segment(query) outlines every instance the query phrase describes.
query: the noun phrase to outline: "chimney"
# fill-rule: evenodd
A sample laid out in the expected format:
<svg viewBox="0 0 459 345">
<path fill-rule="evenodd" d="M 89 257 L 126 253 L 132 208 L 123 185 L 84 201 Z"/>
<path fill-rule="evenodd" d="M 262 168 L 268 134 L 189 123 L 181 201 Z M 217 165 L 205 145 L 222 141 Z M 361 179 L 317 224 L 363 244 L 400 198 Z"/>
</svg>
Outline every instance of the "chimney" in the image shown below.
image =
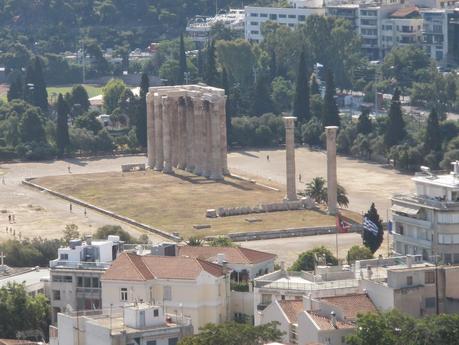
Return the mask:
<svg viewBox="0 0 459 345">
<path fill-rule="evenodd" d="M 413 259 L 412 255 L 406 255 L 406 262 L 407 268 L 412 268 Z"/>
<path fill-rule="evenodd" d="M 330 316 L 331 314 L 331 323 L 332 327 L 336 329 L 337 327 L 337 322 L 336 315 L 335 311 L 331 311 Z"/>
<path fill-rule="evenodd" d="M 223 253 L 218 253 L 217 256 L 217 263 L 220 265 L 224 265 L 225 261 L 225 254 Z"/>
</svg>

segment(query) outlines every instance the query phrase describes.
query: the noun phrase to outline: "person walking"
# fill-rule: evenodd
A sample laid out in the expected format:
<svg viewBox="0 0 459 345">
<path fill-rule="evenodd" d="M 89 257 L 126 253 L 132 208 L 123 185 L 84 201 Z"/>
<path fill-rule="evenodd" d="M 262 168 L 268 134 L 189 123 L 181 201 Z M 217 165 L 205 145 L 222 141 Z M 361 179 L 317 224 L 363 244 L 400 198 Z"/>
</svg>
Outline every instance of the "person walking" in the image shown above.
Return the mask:
<svg viewBox="0 0 459 345">
<path fill-rule="evenodd" d="M 73 206 L 71 202 L 69 205 L 69 210 L 72 214 L 73 208 Z"/>
</svg>

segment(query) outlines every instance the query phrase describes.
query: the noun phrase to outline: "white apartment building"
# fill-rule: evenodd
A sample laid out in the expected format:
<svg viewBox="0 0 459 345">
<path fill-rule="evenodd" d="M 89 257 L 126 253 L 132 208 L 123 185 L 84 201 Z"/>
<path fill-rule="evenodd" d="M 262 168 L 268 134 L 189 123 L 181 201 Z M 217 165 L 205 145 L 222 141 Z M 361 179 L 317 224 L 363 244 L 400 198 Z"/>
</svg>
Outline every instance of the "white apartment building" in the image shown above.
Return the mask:
<svg viewBox="0 0 459 345">
<path fill-rule="evenodd" d="M 146 255 L 141 256 L 134 253 L 122 252 L 101 278 L 103 308 L 116 307 L 137 301 L 160 305 L 166 313 L 179 313 L 191 319 L 196 333 L 200 327 L 210 323 L 218 324 L 229 320 L 230 282 L 229 271 L 223 266 L 199 259 L 186 257 Z"/>
<path fill-rule="evenodd" d="M 58 259 L 50 261 L 50 289 L 52 313 L 52 322 L 55 323 L 57 319 L 57 313 L 61 312 L 67 305 L 71 306 L 74 310 L 97 309 L 101 308 L 101 300 L 102 296 L 100 280 L 101 276 L 109 267 L 111 263 L 117 256 L 122 249 L 123 243 L 119 240 L 119 236 L 108 236 L 108 240 L 92 240 L 91 237 L 87 237 L 86 241 L 76 240 L 71 240 L 68 247 L 58 248 Z"/>
<path fill-rule="evenodd" d="M 415 185 L 416 190 L 415 194 L 397 194 L 392 197 L 392 208 L 394 251 L 402 255 L 410 254 L 423 256 L 424 260 L 441 262 L 445 264 L 459 263 L 459 162 L 453 162 L 453 170 L 450 174 L 440 175 L 433 174 L 427 167 L 421 167 L 424 173 L 417 173 L 412 179 Z"/>
<path fill-rule="evenodd" d="M 418 7 L 414 6 L 402 8 L 389 15 L 387 19 L 382 19 L 382 43 L 381 47 L 383 55 L 385 55 L 394 47 L 399 47 L 411 45 L 420 45 L 422 41 L 422 31 L 423 21 L 420 15 Z"/>
<path fill-rule="evenodd" d="M 122 344 L 131 345 L 176 345 L 182 337 L 194 334 L 190 319 L 178 314 L 164 314 L 162 307 L 141 303 L 137 303 L 123 307 L 92 311 L 85 311 L 81 312 L 67 311 L 58 314 L 58 320 L 57 327 L 50 326 L 50 345 L 118 345 Z"/>
<path fill-rule="evenodd" d="M 262 28 L 262 24 L 267 21 L 271 21 L 293 28 L 305 22 L 306 18 L 311 15 L 325 15 L 325 8 L 321 7 L 297 8 L 285 8 L 263 7 L 245 6 L 245 38 L 250 41 L 261 42 L 263 38 L 261 30 Z"/>
</svg>

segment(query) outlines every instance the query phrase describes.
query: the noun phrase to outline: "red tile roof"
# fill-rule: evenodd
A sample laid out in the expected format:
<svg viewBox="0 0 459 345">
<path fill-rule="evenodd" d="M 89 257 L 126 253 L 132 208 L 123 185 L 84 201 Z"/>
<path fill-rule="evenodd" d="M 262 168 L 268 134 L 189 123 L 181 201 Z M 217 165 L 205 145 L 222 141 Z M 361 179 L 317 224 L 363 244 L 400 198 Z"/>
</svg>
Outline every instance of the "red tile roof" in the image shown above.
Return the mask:
<svg viewBox="0 0 459 345">
<path fill-rule="evenodd" d="M 240 247 L 221 247 L 199 246 L 178 246 L 178 255 L 199 258 L 209 261 L 213 261 L 217 259 L 217 254 L 224 254 L 227 262 L 231 264 L 253 264 L 275 259 L 277 255 L 269 253 L 246 248 Z"/>
<path fill-rule="evenodd" d="M 342 329 L 350 328 L 354 328 L 353 324 L 340 321 L 336 320 L 336 327 L 333 326 L 331 321 L 331 317 L 327 317 L 322 315 L 320 315 L 314 312 L 309 311 L 307 312 L 319 328 L 319 329 L 323 330 Z"/>
<path fill-rule="evenodd" d="M 204 271 L 216 277 L 224 275 L 222 266 L 195 258 L 183 257 L 157 256 L 152 255 L 144 256 L 140 256 L 134 253 L 130 253 L 124 252 L 116 259 L 108 270 L 102 275 L 102 280 L 144 281 L 155 279 L 180 279 L 193 280 L 197 278 L 200 273 Z"/>
<path fill-rule="evenodd" d="M 280 300 L 278 302 L 280 306 L 286 315 L 289 321 L 289 322 L 294 324 L 297 323 L 298 317 L 298 316 L 304 309 L 303 301 L 301 300 Z"/>
<path fill-rule="evenodd" d="M 391 18 L 404 18 L 414 14 L 415 15 L 419 15 L 419 8 L 416 6 L 411 6 L 409 7 L 401 8 L 397 10 L 390 15 Z"/>
<path fill-rule="evenodd" d="M 369 297 L 365 294 L 347 294 L 349 295 L 326 297 L 320 299 L 331 305 L 334 305 L 343 310 L 346 319 L 355 320 L 358 314 L 361 314 L 371 312 L 376 312 L 377 309 Z"/>
</svg>

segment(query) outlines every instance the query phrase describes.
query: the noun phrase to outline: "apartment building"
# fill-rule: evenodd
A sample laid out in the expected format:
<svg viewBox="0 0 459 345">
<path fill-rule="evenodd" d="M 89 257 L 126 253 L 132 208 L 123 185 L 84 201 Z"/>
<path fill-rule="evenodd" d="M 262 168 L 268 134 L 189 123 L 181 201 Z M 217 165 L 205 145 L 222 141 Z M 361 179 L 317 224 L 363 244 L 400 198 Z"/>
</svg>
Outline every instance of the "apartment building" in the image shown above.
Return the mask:
<svg viewBox="0 0 459 345">
<path fill-rule="evenodd" d="M 379 310 L 387 310 L 396 309 L 416 317 L 420 317 L 428 315 L 433 315 L 437 313 L 459 313 L 459 294 L 456 287 L 459 282 L 459 266 L 437 266 L 416 260 L 408 255 L 406 264 L 388 267 L 386 278 L 380 279 L 370 279 L 366 277 L 360 281 L 361 289 L 365 290 L 371 298 Z"/>
<path fill-rule="evenodd" d="M 422 33 L 423 21 L 419 12 L 419 8 L 416 6 L 409 6 L 411 7 L 402 8 L 390 14 L 388 18 L 382 20 L 382 35 L 381 44 L 382 54 L 385 55 L 394 47 L 400 47 L 412 45 L 420 45 L 422 41 Z"/>
<path fill-rule="evenodd" d="M 355 322 L 359 313 L 377 312 L 375 306 L 367 294 L 361 293 L 354 293 L 342 295 L 319 298 L 315 298 L 309 295 L 305 296 L 300 300 L 283 300 L 279 301 L 275 300 L 262 312 L 261 320 L 261 324 L 263 324 L 275 321 L 279 322 L 279 329 L 284 332 L 283 341 L 288 344 L 303 344 L 320 343 L 332 345 L 340 345 L 345 344 L 345 337 L 353 332 L 355 328 Z"/>
<path fill-rule="evenodd" d="M 68 247 L 58 248 L 58 259 L 50 261 L 50 289 L 52 313 L 52 322 L 55 323 L 57 319 L 57 313 L 63 311 L 65 307 L 69 306 L 75 310 L 98 309 L 102 306 L 101 300 L 102 296 L 100 278 L 123 248 L 123 243 L 119 240 L 119 236 L 108 236 L 108 240 L 93 240 L 89 235 L 85 241 L 77 240 L 71 240 Z"/>
<path fill-rule="evenodd" d="M 412 178 L 416 191 L 412 194 L 397 194 L 392 197 L 392 208 L 394 251 L 400 255 L 415 254 L 422 255 L 424 260 L 441 262 L 445 264 L 459 264 L 459 162 L 453 162 L 453 171 L 449 174 L 436 175 L 426 167 L 421 167 L 423 173 L 418 173 Z"/>
<path fill-rule="evenodd" d="M 229 320 L 230 280 L 230 271 L 223 266 L 199 259 L 187 257 L 171 256 L 140 255 L 123 251 L 104 274 L 101 279 L 103 308 L 116 307 L 137 301 L 161 306 L 166 313 L 179 313 L 191 319 L 196 333 L 200 327 L 208 323 L 221 323 Z"/>
<path fill-rule="evenodd" d="M 58 314 L 58 327 L 50 326 L 50 345 L 88 345 L 92 344 L 105 345 L 133 344 L 142 345 L 176 345 L 181 338 L 193 334 L 193 328 L 190 319 L 178 314 L 164 314 L 163 309 L 158 306 L 141 303 L 135 303 L 124 307 L 105 309 L 94 311 L 85 311 L 81 312 L 67 311 Z"/>
<path fill-rule="evenodd" d="M 272 21 L 288 27 L 293 28 L 305 22 L 306 18 L 311 15 L 325 15 L 325 9 L 320 4 L 320 7 L 285 8 L 263 7 L 245 6 L 245 38 L 250 41 L 257 42 L 261 42 L 263 38 L 261 29 L 263 24 L 268 21 Z"/>
</svg>

